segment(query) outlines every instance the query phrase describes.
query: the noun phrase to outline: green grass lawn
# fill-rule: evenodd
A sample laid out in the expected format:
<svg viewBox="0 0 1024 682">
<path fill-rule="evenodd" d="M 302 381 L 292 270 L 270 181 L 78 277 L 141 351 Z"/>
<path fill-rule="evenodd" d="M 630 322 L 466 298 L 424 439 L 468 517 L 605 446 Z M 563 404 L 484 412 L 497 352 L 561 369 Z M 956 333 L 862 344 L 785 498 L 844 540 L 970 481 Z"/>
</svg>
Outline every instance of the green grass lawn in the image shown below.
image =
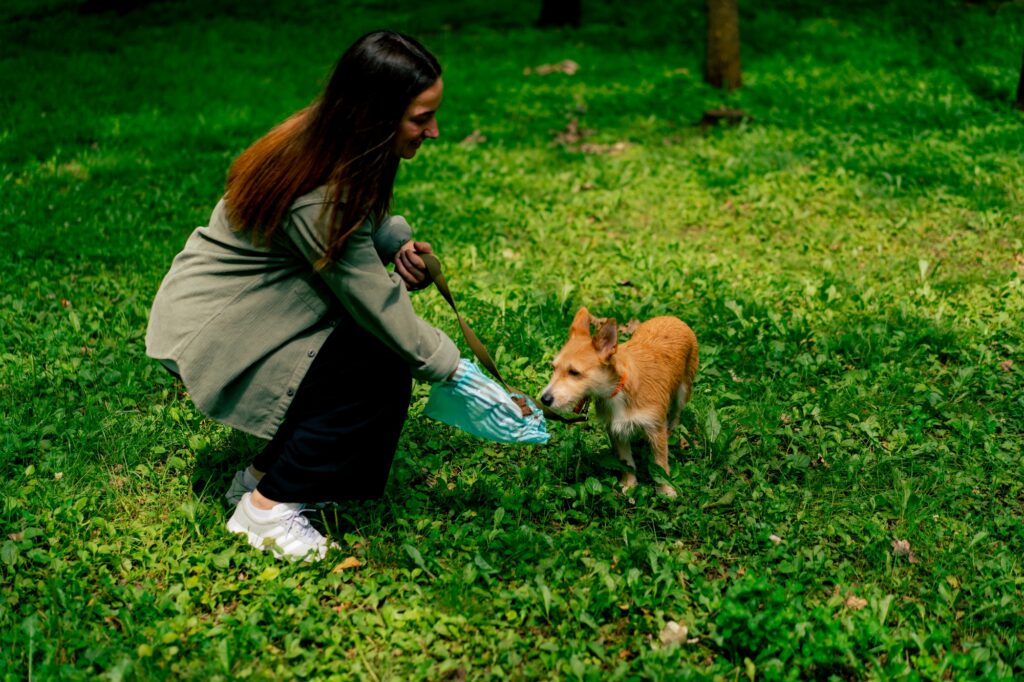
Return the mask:
<svg viewBox="0 0 1024 682">
<path fill-rule="evenodd" d="M 323 3 L 154 2 L 127 14 L 82 15 L 74 2 L 17 2 L 0 9 L 0 669 L 0 679 L 591 679 L 1008 679 L 1024 675 L 1024 119 L 1011 105 L 1024 45 L 1024 3 L 742 1 L 744 88 L 727 96 L 702 84 L 703 4 L 584 2 L 583 28 L 536 31 L 539 2 Z M 488 444 L 421 416 L 428 386 L 418 386 L 384 500 L 329 509 L 322 523 L 343 548 L 320 565 L 293 565 L 256 552 L 225 530 L 227 482 L 261 445 L 199 415 L 180 386 L 143 354 L 149 304 L 172 258 L 215 206 L 231 159 L 267 129 L 314 97 L 342 48 L 379 26 L 409 31 L 435 51 L 446 69 L 440 138 L 400 171 L 395 206 L 438 251 L 462 310 L 514 385 L 538 391 L 578 305 L 621 320 L 673 313 L 691 324 L 701 343 L 701 365 L 692 402 L 670 444 L 676 499 L 659 498 L 649 480 L 626 496 L 615 489 L 619 470 L 597 425 L 555 426 L 545 447 Z M 469 353 L 441 296 L 426 290 L 413 303 Z M 701 112 L 724 105 L 744 109 L 752 119 L 738 127 L 701 130 Z M 580 65 L 575 75 L 523 73 L 566 58 Z M 661 641 L 671 622 L 688 630 L 681 642 Z"/>
</svg>

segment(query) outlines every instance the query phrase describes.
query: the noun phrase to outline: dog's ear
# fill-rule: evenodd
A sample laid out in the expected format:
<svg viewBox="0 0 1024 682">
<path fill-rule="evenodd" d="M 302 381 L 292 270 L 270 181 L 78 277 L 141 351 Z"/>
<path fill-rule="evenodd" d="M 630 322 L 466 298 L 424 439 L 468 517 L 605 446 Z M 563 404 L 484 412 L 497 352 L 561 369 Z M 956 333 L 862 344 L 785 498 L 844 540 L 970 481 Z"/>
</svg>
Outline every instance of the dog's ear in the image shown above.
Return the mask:
<svg viewBox="0 0 1024 682">
<path fill-rule="evenodd" d="M 606 363 L 610 357 L 614 354 L 617 348 L 617 342 L 618 336 L 616 320 L 610 317 L 600 328 L 597 333 L 593 338 L 592 343 L 596 351 L 601 362 Z"/>
<path fill-rule="evenodd" d="M 570 329 L 570 338 L 577 336 L 590 336 L 590 324 L 591 316 L 588 310 L 584 307 L 580 307 L 575 316 Z"/>
</svg>

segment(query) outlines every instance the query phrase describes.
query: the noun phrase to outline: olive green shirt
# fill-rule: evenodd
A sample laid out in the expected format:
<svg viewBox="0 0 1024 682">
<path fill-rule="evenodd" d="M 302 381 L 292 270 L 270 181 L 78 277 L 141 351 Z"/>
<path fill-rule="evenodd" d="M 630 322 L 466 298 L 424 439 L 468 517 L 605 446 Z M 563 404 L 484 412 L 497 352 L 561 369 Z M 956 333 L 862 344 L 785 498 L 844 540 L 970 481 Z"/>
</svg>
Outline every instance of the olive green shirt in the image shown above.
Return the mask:
<svg viewBox="0 0 1024 682">
<path fill-rule="evenodd" d="M 174 260 L 154 299 L 146 336 L 146 352 L 180 375 L 194 403 L 204 414 L 240 430 L 268 439 L 277 431 L 302 380 L 325 340 L 338 324 L 358 324 L 381 340 L 409 365 L 414 377 L 431 382 L 442 380 L 456 370 L 460 352 L 448 336 L 416 316 L 402 278 L 384 267 L 400 246 L 412 236 L 405 219 L 393 215 L 376 228 L 365 224 L 349 238 L 340 258 L 317 272 L 312 265 L 324 254 L 325 244 L 321 219 L 325 201 L 323 187 L 295 200 L 281 228 L 268 246 L 255 246 L 247 233 L 231 229 L 223 199 L 215 207 L 208 227 L 196 228 Z"/>
</svg>

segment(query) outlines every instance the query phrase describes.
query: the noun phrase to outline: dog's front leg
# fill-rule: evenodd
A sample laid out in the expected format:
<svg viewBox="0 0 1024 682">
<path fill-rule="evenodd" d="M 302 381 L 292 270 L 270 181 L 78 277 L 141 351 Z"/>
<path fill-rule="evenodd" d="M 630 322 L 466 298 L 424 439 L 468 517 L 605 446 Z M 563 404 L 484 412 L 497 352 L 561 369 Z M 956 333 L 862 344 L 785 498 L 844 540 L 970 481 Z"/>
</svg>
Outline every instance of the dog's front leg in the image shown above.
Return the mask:
<svg viewBox="0 0 1024 682">
<path fill-rule="evenodd" d="M 655 461 L 664 471 L 667 477 L 669 473 L 668 454 L 668 430 L 665 424 L 653 426 L 646 429 L 646 433 L 651 446 Z M 677 494 L 673 487 L 667 483 L 658 485 L 659 492 L 670 497 L 675 497 Z"/>
<path fill-rule="evenodd" d="M 628 437 L 622 434 L 615 434 L 609 430 L 608 434 L 616 455 L 630 470 L 623 473 L 620 478 L 620 484 L 621 488 L 624 492 L 634 487 L 637 483 L 637 478 L 635 474 L 635 464 L 631 450 L 630 441 Z"/>
</svg>

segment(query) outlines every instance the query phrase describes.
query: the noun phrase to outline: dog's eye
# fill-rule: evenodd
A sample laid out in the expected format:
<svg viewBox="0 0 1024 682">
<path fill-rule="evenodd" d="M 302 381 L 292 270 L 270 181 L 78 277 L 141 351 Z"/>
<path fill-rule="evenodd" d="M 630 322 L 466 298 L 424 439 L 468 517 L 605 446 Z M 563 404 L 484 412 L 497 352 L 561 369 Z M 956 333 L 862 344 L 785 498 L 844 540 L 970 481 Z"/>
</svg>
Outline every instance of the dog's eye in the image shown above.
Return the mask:
<svg viewBox="0 0 1024 682">
<path fill-rule="evenodd" d="M 580 372 L 577 370 L 572 368 L 568 368 L 567 373 L 571 376 L 580 376 Z"/>
</svg>

